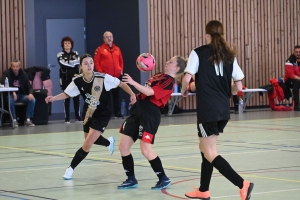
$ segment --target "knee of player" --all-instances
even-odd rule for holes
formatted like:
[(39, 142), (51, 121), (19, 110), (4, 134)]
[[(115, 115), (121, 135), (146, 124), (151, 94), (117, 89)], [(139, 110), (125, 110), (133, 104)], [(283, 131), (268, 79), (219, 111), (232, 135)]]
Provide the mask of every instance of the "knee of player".
[(121, 153), (125, 153), (131, 149), (127, 147), (127, 145), (121, 142), (119, 145), (119, 149)]

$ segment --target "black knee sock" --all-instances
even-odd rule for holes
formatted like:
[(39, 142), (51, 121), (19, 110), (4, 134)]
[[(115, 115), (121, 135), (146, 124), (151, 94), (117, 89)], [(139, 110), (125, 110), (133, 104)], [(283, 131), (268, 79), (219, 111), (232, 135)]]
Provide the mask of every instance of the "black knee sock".
[(205, 192), (209, 190), (209, 187), (213, 170), (213, 165), (205, 158), (203, 153), (201, 152), (202, 159), (201, 170), (200, 187), (199, 189), (201, 192)]
[(239, 100), (237, 95), (232, 95), (234, 106), (234, 110), (237, 111), (238, 111)]
[(101, 145), (106, 147), (110, 145), (110, 144), (109, 140), (108, 140), (101, 135), (100, 136), (94, 143), (94, 144)]
[(160, 180), (166, 178), (167, 178), (164, 171), (162, 164), (162, 163), (159, 157), (157, 156), (156, 158), (150, 161), (149, 162), (153, 170), (156, 174)]
[(241, 189), (243, 187), (243, 183), (244, 179), (234, 171), (228, 162), (223, 158), (219, 155), (212, 161), (212, 165), (225, 177), (235, 185)]
[(125, 172), (128, 177), (128, 179), (135, 180), (134, 167), (134, 161), (132, 156), (130, 153), (130, 155), (122, 157), (122, 161), (123, 167)]
[(71, 162), (71, 165), (70, 165), (74, 170), (78, 164), (87, 156), (89, 152), (85, 152), (81, 147), (76, 153)]

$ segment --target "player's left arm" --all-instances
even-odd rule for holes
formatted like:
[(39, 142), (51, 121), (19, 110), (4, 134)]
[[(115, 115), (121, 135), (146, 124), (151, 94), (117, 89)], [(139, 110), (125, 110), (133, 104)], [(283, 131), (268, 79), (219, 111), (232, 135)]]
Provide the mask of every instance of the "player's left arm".
[(124, 91), (130, 95), (130, 104), (134, 104), (136, 101), (136, 97), (134, 93), (129, 86), (125, 83), (121, 81), (119, 87), (123, 89)]
[(232, 76), (233, 80), (238, 91), (242, 91), (242, 86), (243, 88), (242, 81), (244, 79), (244, 75), (240, 67), (237, 62), (237, 59), (235, 58), (233, 63), (233, 67)]

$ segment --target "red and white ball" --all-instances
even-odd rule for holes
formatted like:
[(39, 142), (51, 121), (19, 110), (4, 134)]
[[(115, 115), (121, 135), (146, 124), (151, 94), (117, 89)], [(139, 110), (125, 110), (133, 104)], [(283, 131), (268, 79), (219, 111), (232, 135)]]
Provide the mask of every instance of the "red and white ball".
[(136, 64), (137, 68), (141, 71), (151, 71), (155, 66), (155, 58), (149, 53), (143, 53), (137, 57)]

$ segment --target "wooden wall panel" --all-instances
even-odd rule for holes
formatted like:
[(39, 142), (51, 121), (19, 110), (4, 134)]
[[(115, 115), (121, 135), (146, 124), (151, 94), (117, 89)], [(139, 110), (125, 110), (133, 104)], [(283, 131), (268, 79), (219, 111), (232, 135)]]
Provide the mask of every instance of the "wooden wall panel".
[(24, 6), (24, 0), (0, 0), (0, 23), (1, 27), (0, 34), (0, 76), (2, 76), (3, 71), (10, 67), (10, 64), (13, 59), (19, 59), (21, 62), (22, 67), (24, 62), (26, 64), (25, 55), (25, 26), (24, 11), (25, 13)]
[[(263, 85), (269, 84), (270, 78), (284, 77), (284, 62), (293, 51), (293, 47), (297, 44), (300, 44), (300, 0), (234, 0), (148, 0), (148, 8), (149, 52), (155, 56), (157, 65), (156, 68), (150, 75), (163, 70), (166, 61), (177, 54), (187, 58), (192, 49), (205, 44), (205, 24), (211, 20), (218, 20), (223, 23), (225, 31), (225, 37), (229, 44), (235, 44), (239, 51), (238, 62), (245, 74), (244, 85), (249, 88), (257, 88)], [(255, 106), (268, 105), (267, 98), (256, 95), (249, 101), (249, 106)], [(195, 97), (191, 98), (190, 97), (180, 102), (179, 106), (185, 109), (195, 109)]]

